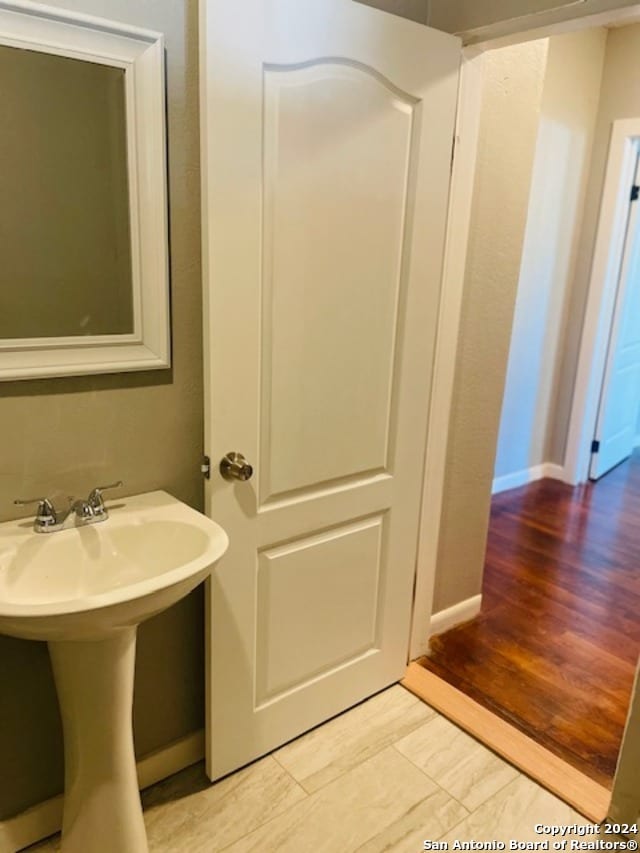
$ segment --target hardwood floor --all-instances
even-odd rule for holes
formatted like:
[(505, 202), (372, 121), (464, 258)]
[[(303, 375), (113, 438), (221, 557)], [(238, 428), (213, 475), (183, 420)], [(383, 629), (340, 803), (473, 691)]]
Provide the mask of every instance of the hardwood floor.
[(612, 783), (640, 647), (640, 453), (596, 483), (574, 488), (555, 480), (543, 480), (493, 497), (486, 560), (481, 614), (472, 621), (431, 639), (431, 654), (418, 662), (528, 735), (581, 771), (610, 789)]

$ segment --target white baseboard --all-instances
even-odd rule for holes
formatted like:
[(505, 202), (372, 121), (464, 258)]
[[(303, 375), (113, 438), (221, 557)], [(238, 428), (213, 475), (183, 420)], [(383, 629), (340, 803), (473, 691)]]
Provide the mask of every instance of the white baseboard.
[(430, 623), (429, 636), (441, 633), (473, 618), (480, 612), (481, 606), (482, 596), (479, 594), (458, 603), (446, 609), (433, 614)]
[(548, 478), (560, 480), (564, 482), (569, 482), (569, 480), (563, 466), (553, 463), (543, 463), (493, 479), (492, 494), (496, 494), (505, 491), (519, 487), (543, 478)]
[(564, 467), (564, 466), (553, 463), (544, 463), (543, 468), (543, 477), (559, 480), (568, 484), (574, 485), (571, 480)]
[[(62, 823), (63, 797), (57, 796), (36, 805), (15, 817), (0, 822), (0, 853), (16, 853), (24, 848), (60, 831)], [(197, 762), (204, 757), (205, 732), (201, 730), (185, 737), (176, 742), (141, 759), (137, 766), (140, 789), (145, 788)]]

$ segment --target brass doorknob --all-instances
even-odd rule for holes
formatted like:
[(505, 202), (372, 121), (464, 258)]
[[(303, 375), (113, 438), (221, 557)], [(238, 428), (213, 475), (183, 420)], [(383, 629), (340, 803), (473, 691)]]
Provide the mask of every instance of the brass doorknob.
[(241, 453), (235, 452), (229, 452), (224, 456), (220, 462), (219, 469), (223, 479), (232, 480), (248, 481), (253, 475), (253, 468)]

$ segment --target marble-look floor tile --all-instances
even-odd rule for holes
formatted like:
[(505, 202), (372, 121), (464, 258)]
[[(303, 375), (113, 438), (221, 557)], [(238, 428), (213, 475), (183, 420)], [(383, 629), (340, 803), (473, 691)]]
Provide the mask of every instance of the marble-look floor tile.
[(441, 716), (437, 716), (397, 742), (395, 748), (465, 806), (468, 810), (472, 811), (518, 776), (518, 771), (473, 738)]
[(141, 797), (145, 811), (179, 800), (187, 803), (192, 799), (197, 799), (204, 792), (210, 789), (211, 783), (205, 774), (204, 761), (200, 761), (154, 784), (143, 791)]
[[(298, 784), (271, 757), (267, 757), (212, 785), (206, 777), (202, 763), (189, 768), (153, 786), (143, 793), (144, 815), (150, 853), (189, 853), (193, 850), (200, 849), (215, 853), (288, 809), (308, 796)], [(30, 849), (30, 853), (53, 853), (60, 849), (59, 836)]]
[(435, 716), (435, 712), (402, 687), (396, 685), (297, 739), (274, 753), (276, 760), (309, 792), (314, 792)]
[(449, 842), (450, 848), (454, 840), (502, 841), (508, 844), (511, 839), (521, 841), (540, 841), (547, 840), (545, 836), (535, 832), (535, 824), (558, 825), (585, 824), (589, 822), (568, 805), (523, 775), (519, 775), (516, 779), (487, 801), (462, 822), (447, 833), (441, 840)]
[[(275, 755), (315, 791), (308, 794), (273, 756), (267, 757), (211, 786), (200, 763), (148, 789), (143, 797), (151, 853), (254, 853), (298, 853), (312, 850), (321, 853), (413, 853), (423, 849), (423, 840), (455, 841), (528, 841), (545, 840), (534, 831), (534, 823), (587, 824), (573, 809), (513, 769), (398, 686), (379, 695), (281, 749)], [(33, 853), (59, 853), (59, 836), (28, 849)]]
[[(316, 853), (351, 853), (405, 819), (410, 820), (411, 812), (424, 800), (438, 791), (437, 786), (395, 750), (390, 747), (341, 776), (283, 814), (228, 848), (224, 853), (248, 853), (253, 850), (262, 853), (300, 853), (307, 850)], [(205, 853), (206, 847), (191, 847), (189, 853)]]
[(196, 778), (192, 774), (189, 788), (189, 777), (181, 779), (182, 773), (168, 781), (167, 787), (160, 798), (156, 787), (145, 797), (149, 806), (145, 811), (150, 853), (163, 853), (202, 849), (210, 853), (220, 850), (308, 797), (302, 788), (269, 756), (211, 785), (206, 779), (202, 765), (198, 765)]
[(422, 850), (424, 840), (438, 837), (450, 828), (463, 820), (468, 814), (467, 810), (444, 791), (438, 788), (430, 795), (416, 805), (398, 820), (357, 849), (357, 853), (416, 853)]
[(156, 838), (165, 839), (178, 835), (183, 824), (188, 824), (192, 819), (200, 798), (206, 796), (205, 792), (212, 787), (205, 774), (202, 762), (198, 763), (154, 785), (143, 792), (142, 799), (146, 829), (152, 846)]

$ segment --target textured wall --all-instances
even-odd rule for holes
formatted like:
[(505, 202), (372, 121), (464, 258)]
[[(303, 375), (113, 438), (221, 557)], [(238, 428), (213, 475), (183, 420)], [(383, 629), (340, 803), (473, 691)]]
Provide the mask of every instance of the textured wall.
[(549, 445), (555, 417), (560, 363), (565, 339), (567, 322), (573, 321), (567, 311), (575, 269), (599, 98), (607, 31), (597, 28), (550, 38), (526, 230), (511, 342), (496, 461), (495, 476), (502, 477), (550, 460)]
[[(6, 383), (0, 384), (0, 521), (17, 515), (11, 501), (17, 496), (50, 493), (57, 488), (83, 496), (95, 485), (121, 478), (125, 481), (124, 495), (163, 487), (196, 508), (202, 505), (202, 482), (198, 471), (203, 435), (198, 126), (197, 1), (161, 0), (48, 0), (49, 4), (163, 31), (167, 37), (173, 361), (172, 371)], [(0, 819), (61, 791), (62, 759), (58, 712), (45, 645), (0, 638)], [(203, 725), (202, 596), (197, 593), (142, 627), (140, 632), (136, 690), (135, 719), (138, 753), (145, 754)]]
[(481, 125), (460, 333), (452, 409), (452, 420), (447, 455), (447, 471), (434, 602), (436, 612), (474, 595), (480, 591), (500, 411), (525, 227), (547, 53), (546, 39), (489, 53), (485, 60)]
[(590, 176), (586, 195), (584, 221), (580, 240), (576, 270), (569, 311), (572, 321), (568, 326), (556, 404), (556, 418), (550, 446), (550, 458), (559, 464), (564, 460), (571, 405), (591, 268), (592, 257), (604, 180), (612, 122), (617, 119), (640, 116), (640, 64), (638, 58), (640, 47), (640, 23), (632, 26), (609, 30), (606, 48), (599, 109), (590, 170)]

